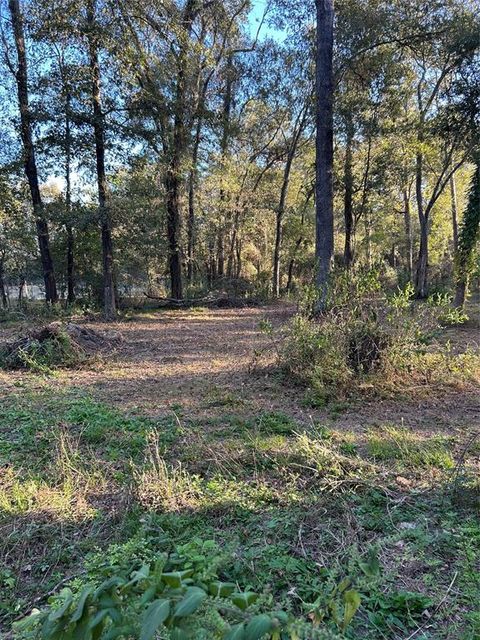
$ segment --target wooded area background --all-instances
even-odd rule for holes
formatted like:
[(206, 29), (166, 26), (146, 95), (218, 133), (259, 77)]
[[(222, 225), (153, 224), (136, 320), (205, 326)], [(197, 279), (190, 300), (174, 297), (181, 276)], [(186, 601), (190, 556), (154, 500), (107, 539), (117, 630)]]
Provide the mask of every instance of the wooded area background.
[(197, 297), (212, 289), (275, 298), (311, 282), (326, 283), (331, 268), (379, 268), (388, 285), (414, 284), (418, 298), (457, 283), (457, 303), (462, 304), (468, 275), (475, 269), (473, 254), (478, 231), (479, 6), (466, 0), (352, 0), (305, 2), (300, 1), (134, 0), (2, 0), (0, 231), (0, 297), (5, 308), (24, 296), (25, 283), (38, 285), (47, 302), (84, 300), (103, 303), (106, 316), (114, 316), (119, 299), (149, 295), (179, 299)]

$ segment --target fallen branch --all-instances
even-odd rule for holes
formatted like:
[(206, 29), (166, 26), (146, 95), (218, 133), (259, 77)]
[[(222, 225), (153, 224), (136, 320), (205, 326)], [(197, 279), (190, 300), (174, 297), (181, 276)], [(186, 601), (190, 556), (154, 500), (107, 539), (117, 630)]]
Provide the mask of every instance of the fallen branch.
[(181, 307), (187, 308), (197, 306), (202, 306), (224, 308), (234, 308), (238, 307), (242, 308), (250, 304), (256, 304), (256, 302), (251, 300), (246, 300), (243, 298), (236, 298), (225, 296), (214, 298), (208, 297), (189, 299), (181, 299), (171, 298), (153, 295), (145, 291), (144, 294), (147, 298), (180, 308)]

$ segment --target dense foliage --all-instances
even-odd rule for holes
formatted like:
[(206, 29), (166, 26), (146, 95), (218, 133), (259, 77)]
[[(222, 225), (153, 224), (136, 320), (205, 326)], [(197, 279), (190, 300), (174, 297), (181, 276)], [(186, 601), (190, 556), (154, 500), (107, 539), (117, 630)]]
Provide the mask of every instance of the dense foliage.
[[(176, 298), (197, 296), (207, 289), (224, 289), (228, 281), (242, 278), (253, 295), (277, 295), (313, 281), (315, 262), (314, 4), (283, 0), (269, 3), (234, 0), (227, 2), (99, 0), (45, 2), (41, 0), (3, 1), (1, 14), (3, 39), (1, 106), (4, 121), (0, 184), (0, 294), (4, 307), (31, 295), (42, 296), (47, 259), (51, 259), (61, 297), (72, 303), (77, 296), (97, 302), (109, 296), (143, 298), (143, 291)], [(420, 297), (452, 285), (453, 260), (478, 137), (478, 16), (470, 4), (459, 0), (372, 2), (342, 0), (335, 6), (334, 197), (335, 260), (338, 264), (363, 266), (382, 261), (390, 267), (395, 285), (413, 281)], [(29, 194), (21, 166), (27, 159), (31, 191), (33, 161), (40, 189)], [(18, 68), (27, 75), (23, 88)]]

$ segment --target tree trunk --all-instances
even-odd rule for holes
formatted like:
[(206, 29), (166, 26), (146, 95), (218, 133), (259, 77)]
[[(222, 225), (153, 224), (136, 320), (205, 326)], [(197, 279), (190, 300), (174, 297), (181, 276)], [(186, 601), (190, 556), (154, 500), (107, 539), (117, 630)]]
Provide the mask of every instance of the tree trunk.
[(449, 181), (450, 186), (451, 204), (452, 225), (453, 239), (453, 244), (454, 252), (456, 252), (458, 248), (458, 226), (457, 203), (456, 187), (455, 178), (455, 174), (452, 174)]
[(406, 189), (403, 191), (404, 209), (404, 215), (405, 231), (407, 250), (407, 267), (409, 279), (411, 280), (413, 273), (413, 238), (411, 218), (410, 201), (409, 195)]
[(189, 175), (188, 196), (188, 216), (187, 239), (187, 278), (190, 283), (193, 278), (194, 262), (195, 240), (195, 189), (197, 181), (197, 173), (198, 153), (201, 136), (202, 117), (199, 113), (198, 117), (192, 153), (192, 164)]
[(67, 305), (70, 305), (74, 303), (76, 298), (75, 291), (74, 259), (74, 238), (72, 226), (69, 224), (66, 225), (67, 241)]
[(274, 297), (279, 297), (280, 293), (280, 253), (282, 238), (282, 230), (283, 218), (285, 211), (286, 200), (292, 163), (296, 147), (296, 142), (294, 141), (288, 155), (284, 170), (279, 203), (276, 214), (275, 238), (273, 262), (273, 293)]
[(424, 211), (423, 192), (423, 153), (421, 149), (424, 140), (423, 131), (423, 115), (421, 118), (417, 140), (420, 150), (416, 153), (416, 170), (415, 185), (418, 216), (420, 225), (420, 241), (416, 272), (416, 280), (415, 284), (416, 296), (421, 299), (426, 298), (428, 294), (428, 213)]
[(26, 286), (26, 281), (24, 276), (21, 276), (20, 278), (18, 294), (18, 306), (21, 307), (23, 306), (25, 290)]
[(428, 286), (428, 219), (424, 215), (420, 220), (420, 244), (417, 263), (416, 280), (416, 294), (419, 299), (427, 298), (428, 292), (427, 284)]
[(333, 221), (333, 62), (333, 21), (334, 15), (333, 0), (316, 0), (316, 15), (317, 19), (316, 40), (316, 180), (315, 188), (316, 200), (316, 246), (315, 255), (317, 263), (317, 272), (316, 283), (319, 290), (319, 298), (316, 310), (321, 312), (325, 309), (327, 301), (328, 285), (334, 246)]
[(167, 220), (167, 231), (169, 250), (169, 266), (171, 285), (171, 297), (180, 301), (183, 297), (182, 268), (181, 255), (181, 223), (180, 192), (182, 181), (182, 161), (186, 147), (185, 107), (186, 77), (186, 70), (188, 59), (188, 42), (196, 10), (196, 0), (187, 0), (183, 11), (182, 24), (184, 32), (179, 35), (180, 40), (175, 95), (173, 132), (170, 158), (165, 177)]
[(8, 300), (6, 292), (5, 284), (4, 279), (4, 268), (3, 261), (4, 260), (0, 261), (0, 297), (2, 305), (4, 309), (8, 308)]
[(29, 106), (28, 87), (28, 75), (26, 53), (23, 26), (23, 20), (20, 9), (19, 0), (9, 0), (9, 6), (17, 54), (18, 66), (16, 74), (16, 79), (21, 125), (21, 136), (23, 147), (24, 170), (28, 181), (32, 202), (45, 288), (45, 295), (47, 303), (55, 303), (58, 299), (53, 263), (50, 250), (49, 234), (48, 225), (44, 215), (44, 209), (40, 191), (32, 134), (32, 119)]
[(345, 232), (344, 261), (346, 268), (349, 269), (353, 260), (352, 240), (353, 224), (354, 224), (353, 213), (353, 150), (352, 150), (354, 131), (352, 119), (348, 115), (346, 126), (346, 143), (344, 173), (344, 210)]
[(71, 221), (72, 217), (71, 198), (71, 141), (70, 118), (70, 94), (67, 88), (65, 111), (65, 169), (66, 191), (66, 211), (67, 221), (65, 226), (67, 237), (67, 249), (66, 253), (67, 263), (67, 305), (72, 305), (75, 301), (74, 254), (74, 239), (72, 225)]
[(108, 189), (105, 165), (105, 123), (101, 100), (101, 81), (98, 57), (98, 43), (95, 31), (95, 0), (88, 0), (87, 11), (89, 58), (92, 85), (93, 121), (96, 155), (97, 182), (103, 259), (103, 278), (104, 314), (106, 319), (113, 319), (116, 315), (116, 307), (114, 277), (113, 250), (110, 213), (108, 202)]
[(222, 225), (220, 225), (218, 230), (217, 247), (217, 266), (216, 270), (217, 274), (217, 277), (223, 277), (224, 275), (225, 254), (224, 249), (224, 238)]

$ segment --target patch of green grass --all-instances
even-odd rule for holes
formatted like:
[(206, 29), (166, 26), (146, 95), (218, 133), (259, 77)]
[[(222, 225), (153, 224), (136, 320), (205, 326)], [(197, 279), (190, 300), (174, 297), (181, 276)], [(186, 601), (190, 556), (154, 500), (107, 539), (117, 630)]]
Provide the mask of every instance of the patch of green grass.
[(384, 461), (398, 461), (408, 467), (416, 468), (421, 467), (437, 467), (441, 469), (451, 469), (456, 465), (448, 446), (448, 442), (444, 437), (434, 436), (427, 438), (422, 438), (406, 429), (388, 426), (370, 433), (368, 437), (368, 450), (370, 455), (377, 460)]
[(290, 435), (299, 429), (298, 423), (292, 417), (280, 412), (266, 412), (260, 416), (257, 422), (257, 427), (259, 431), (269, 434)]

